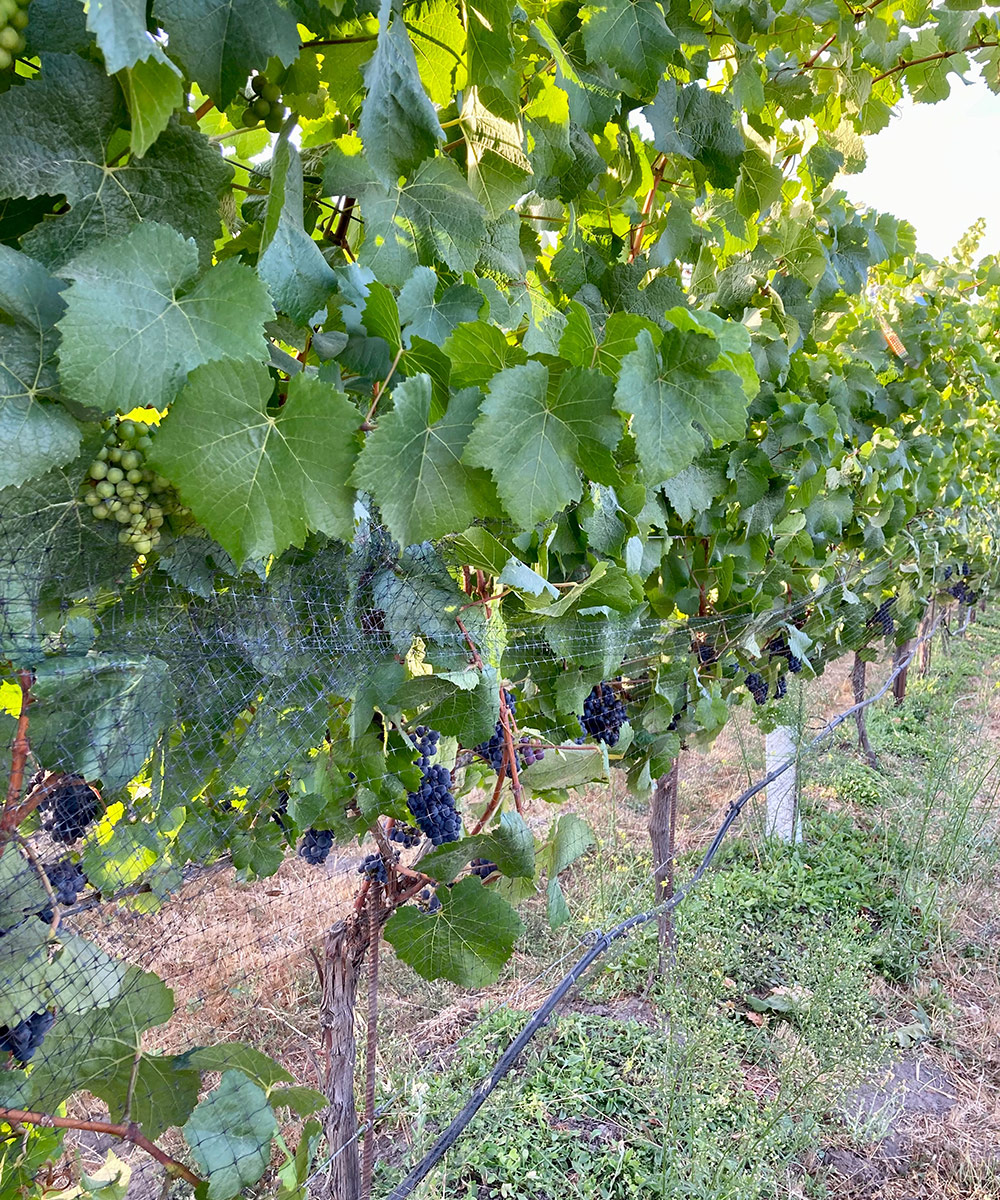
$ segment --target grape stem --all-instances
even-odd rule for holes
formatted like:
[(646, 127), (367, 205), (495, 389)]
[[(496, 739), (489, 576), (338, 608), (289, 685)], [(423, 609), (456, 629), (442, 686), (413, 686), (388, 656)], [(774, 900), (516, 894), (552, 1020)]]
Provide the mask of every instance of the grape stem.
[(521, 784), (519, 778), (516, 752), (514, 748), (513, 735), (514, 719), (508, 708), (502, 680), (500, 686), (500, 719), (504, 734), (504, 750), (500, 776), (501, 780), (507, 773), (505, 768), (509, 766), (516, 810), (520, 815), (523, 810), (523, 801)]
[(17, 677), (21, 691), (21, 708), (18, 718), (15, 736), (11, 745), (11, 765), (3, 812), (0, 818), (0, 857), (11, 833), (27, 813), (22, 813), (23, 806), (17, 804), (23, 787), (25, 768), (30, 747), (28, 736), (29, 719), (28, 710), (32, 699), (30, 694), (32, 682), (31, 673), (22, 669)]
[(107, 1122), (82, 1120), (66, 1117), (60, 1117), (38, 1112), (0, 1107), (0, 1119), (11, 1124), (35, 1125), (40, 1127), (70, 1129), (106, 1134), (131, 1143), (147, 1152), (164, 1167), (168, 1175), (183, 1179), (194, 1186), (202, 1185), (204, 1181), (187, 1167), (167, 1154), (143, 1134), (136, 1123), (118, 1124)]

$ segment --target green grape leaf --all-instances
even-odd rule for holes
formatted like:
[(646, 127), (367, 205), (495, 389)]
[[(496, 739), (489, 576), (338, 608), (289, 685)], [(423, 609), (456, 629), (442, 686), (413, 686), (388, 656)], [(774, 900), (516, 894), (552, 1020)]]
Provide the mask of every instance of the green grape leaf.
[(198, 1104), (183, 1127), (184, 1136), (194, 1158), (207, 1182), (207, 1200), (231, 1200), (245, 1187), (257, 1182), (268, 1167), (272, 1139), (278, 1131), (277, 1121), (264, 1092), (241, 1072), (227, 1069), (223, 1074), (219, 1085)]
[(0, 363), (0, 444), (10, 449), (0, 460), (0, 487), (15, 486), (72, 460), (79, 451), (81, 432), (77, 423), (54, 398), (59, 393), (55, 365), (57, 336), (53, 327), (65, 308), (60, 292), (66, 284), (51, 277), (37, 262), (9, 247), (0, 245), (0, 318)]
[[(679, 155), (702, 164), (710, 184), (716, 187), (729, 188), (736, 183), (744, 151), (743, 138), (734, 123), (735, 113), (726, 97), (694, 83), (680, 87), (672, 80), (662, 80), (654, 101), (642, 111), (653, 128), (654, 144), (662, 153)], [(780, 192), (780, 171), (776, 188)]]
[(327, 1107), (329, 1103), (328, 1099), (323, 1093), (304, 1085), (294, 1085), (294, 1086), (274, 1088), (269, 1094), (269, 1101), (274, 1108), (285, 1107), (289, 1108), (300, 1117), (307, 1117)]
[(204, 136), (173, 121), (141, 159), (108, 167), (109, 144), (125, 117), (121, 90), (98, 66), (74, 55), (50, 54), (43, 58), (41, 75), (0, 95), (0, 194), (8, 197), (65, 196), (68, 208), (62, 215), (47, 218), (24, 235), (21, 248), (52, 268), (81, 252), (91, 241), (123, 234), (143, 219), (166, 220), (187, 237), (194, 237), (206, 259), (220, 230), (218, 198), (231, 179), (232, 169)]
[(279, 409), (267, 409), (274, 383), (265, 365), (252, 361), (223, 361), (199, 367), (175, 401), (158, 434), (150, 460), (176, 484), (182, 497), (205, 527), (238, 564), (302, 544), (310, 529), (349, 540), (353, 533), (353, 493), (346, 483), (356, 458), (360, 414), (343, 394), (316, 378), (298, 374), (288, 384), (286, 403)]
[(522, 817), (516, 813), (503, 813), (498, 829), (466, 838), (457, 843), (441, 846), (420, 859), (420, 870), (439, 882), (451, 882), (473, 858), (480, 857), (495, 862), (500, 872), (509, 878), (530, 878), (534, 876), (535, 864), (534, 838)]
[(517, 116), (517, 80), (514, 68), (514, 50), (510, 34), (513, 12), (513, 0), (477, 0), (475, 8), (469, 11), (466, 22), (467, 44), (467, 64), (469, 81), (487, 106), (504, 117), (513, 118)]
[(326, 302), (335, 285), (336, 277), (316, 243), (303, 227), (303, 189), (302, 166), (298, 152), (285, 133), (278, 139), (271, 162), (270, 189), (261, 242), (262, 252), (258, 260), (258, 273), (267, 286), (277, 309), (301, 323), (307, 322)]
[(444, 137), (435, 108), (423, 87), (410, 38), (402, 17), (393, 12), (392, 0), (382, 0), (378, 40), (374, 54), (364, 68), (367, 95), (362, 106), (359, 131), (369, 162), (386, 185), (395, 184), (400, 176), (409, 176), (422, 162), (433, 154), (437, 145)]
[(87, 7), (87, 29), (94, 34), (97, 44), (103, 55), (107, 72), (110, 75), (144, 60), (153, 59), (162, 63), (167, 61), (162, 47), (147, 30), (147, 0), (101, 0)]
[(465, 455), (466, 462), (490, 469), (506, 511), (526, 529), (561, 510), (582, 495), (579, 469), (604, 471), (622, 428), (611, 410), (611, 381), (598, 372), (574, 367), (564, 372), (557, 386), (550, 386), (549, 369), (540, 362), (533, 361), (501, 371), (490, 382), (482, 413), (471, 433)]
[[(46, 1111), (53, 1111), (71, 1093), (83, 1087), (109, 1104), (113, 1121), (125, 1118), (129, 1085), (144, 1030), (166, 1023), (173, 1010), (173, 993), (154, 975), (123, 963), (124, 975), (116, 998), (107, 1006), (58, 1019), (32, 1061), (33, 1102)], [(140, 1055), (128, 1114), (151, 1139), (160, 1135), (168, 1126), (184, 1122), (197, 1101), (200, 1077), (197, 1071), (185, 1068), (176, 1057)]]
[(711, 440), (738, 437), (743, 433), (748, 401), (736, 374), (709, 369), (718, 357), (718, 346), (712, 337), (674, 329), (664, 333), (659, 355), (648, 331), (640, 331), (635, 350), (624, 357), (615, 399), (620, 410), (632, 415), (639, 457), (650, 483), (661, 483), (688, 467)]
[(299, 38), (292, 6), (272, 0), (155, 0), (154, 15), (169, 35), (169, 50), (186, 72), (220, 108), (230, 104), (245, 85), (252, 70), (262, 68), (274, 56), (288, 67), (299, 55)]
[(32, 749), (49, 769), (75, 772), (90, 780), (101, 780), (107, 790), (119, 789), (139, 774), (173, 709), (175, 693), (168, 664), (159, 658), (91, 654), (84, 657), (51, 657), (38, 664), (32, 697)]
[(484, 886), (477, 877), (468, 876), (450, 889), (441, 889), (441, 908), (430, 914), (422, 914), (409, 905), (397, 910), (386, 925), (385, 936), (400, 958), (425, 979), (446, 979), (461, 986), (479, 988), (493, 983), (510, 957), (514, 944), (525, 928), (512, 906)]
[(63, 272), (74, 281), (65, 294), (67, 309), (58, 326), (61, 332), (60, 365), (65, 392), (74, 399), (111, 412), (136, 406), (166, 407), (183, 384), (188, 373), (200, 365), (225, 357), (264, 357), (263, 323), (272, 313), (263, 286), (249, 268), (228, 259), (199, 276), (196, 246), (168, 226), (144, 224), (123, 240), (103, 242), (80, 256)]
[(661, 5), (653, 0), (604, 0), (603, 3), (586, 5), (583, 10), (583, 42), (589, 62), (600, 68), (605, 63), (636, 87), (636, 94), (647, 94), (653, 92), (667, 65), (673, 61), (679, 48), (678, 40), (666, 23)]
[(9, 851), (0, 858), (0, 935), (27, 918), (48, 906), (48, 897), (36, 870), (19, 852)]
[(171, 62), (149, 59), (138, 63), (122, 72), (121, 82), (131, 121), (130, 149), (139, 159), (146, 153), (168, 126), (173, 112), (183, 104), (184, 88), (180, 74)]
[(365, 239), (360, 248), (359, 262), (371, 269), (380, 281), (391, 286), (402, 287), (410, 277), (418, 261), (428, 263), (440, 261), (456, 272), (471, 271), (478, 262), (485, 230), (484, 211), (458, 167), (450, 159), (439, 157), (424, 162), (404, 188), (387, 190), (377, 186), (369, 188), (361, 198), (361, 208), (365, 223)]
[(525, 363), (526, 357), (521, 347), (511, 345), (500, 329), (483, 321), (461, 323), (453, 332), (444, 344), (444, 352), (452, 361), (451, 381), (453, 386), (461, 388), (471, 386), (483, 389), (495, 375), (507, 367)]
[(403, 545), (437, 538), (469, 524), (477, 512), (487, 507), (492, 488), (483, 473), (462, 463), (462, 455), (478, 411), (479, 393), (471, 388), (452, 395), (445, 415), (431, 424), (432, 387), (429, 376), (420, 374), (394, 389), (392, 410), (378, 419), (378, 428), (369, 435), (354, 472), (354, 483), (371, 494), (377, 502), (393, 536)]
[(292, 1082), (293, 1077), (270, 1057), (248, 1044), (237, 1042), (226, 1042), (215, 1045), (195, 1048), (179, 1056), (184, 1065), (202, 1071), (239, 1071), (266, 1091), (279, 1084)]

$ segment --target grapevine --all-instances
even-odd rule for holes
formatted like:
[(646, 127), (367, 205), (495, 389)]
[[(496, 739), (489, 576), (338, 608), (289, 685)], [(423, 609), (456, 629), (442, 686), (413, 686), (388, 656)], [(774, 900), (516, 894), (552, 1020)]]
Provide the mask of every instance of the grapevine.
[(452, 791), (453, 782), (450, 770), (440, 764), (430, 765), (440, 739), (440, 733), (419, 725), (410, 739), (419, 754), (417, 762), (423, 775), (417, 791), (408, 793), (408, 806), (421, 831), (437, 846), (454, 841), (461, 837), (462, 824)]

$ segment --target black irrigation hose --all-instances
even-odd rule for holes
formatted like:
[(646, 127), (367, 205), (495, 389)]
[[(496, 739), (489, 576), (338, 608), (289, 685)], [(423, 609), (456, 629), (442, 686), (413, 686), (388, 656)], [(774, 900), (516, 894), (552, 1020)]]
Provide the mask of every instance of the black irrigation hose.
[[(429, 1151), (389, 1195), (385, 1200), (405, 1200), (448, 1152), (465, 1130), (484, 1103), (512, 1068), (533, 1037), (545, 1026), (559, 1004), (591, 966), (617, 941), (626, 937), (635, 929), (678, 907), (705, 874), (718, 852), (726, 835), (749, 801), (796, 763), (797, 758), (790, 758), (743, 792), (732, 802), (713, 840), (690, 880), (667, 901), (648, 911), (632, 916), (596, 938), (588, 950), (574, 965), (531, 1017), (497, 1062), (489, 1076), (481, 1082)], [(915, 643), (907, 655), (896, 665), (881, 688), (871, 696), (843, 711), (826, 724), (806, 745), (805, 751), (811, 751), (845, 721), (885, 695), (901, 672), (908, 667), (920, 645), (935, 635), (940, 620)]]

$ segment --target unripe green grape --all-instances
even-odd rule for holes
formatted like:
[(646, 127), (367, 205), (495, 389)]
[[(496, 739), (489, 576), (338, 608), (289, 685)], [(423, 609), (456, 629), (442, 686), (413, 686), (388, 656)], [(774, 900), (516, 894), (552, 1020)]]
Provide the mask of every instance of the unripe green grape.
[(150, 553), (152, 546), (152, 540), (148, 537), (137, 540), (134, 545), (137, 552), (144, 555)]
[(265, 117), (264, 122), (265, 129), (269, 132), (275, 134), (280, 132), (285, 120), (285, 112), (280, 108), (275, 108)]
[(110, 510), (107, 505), (100, 503), (94, 507), (92, 511), (94, 517), (99, 520), (106, 520), (110, 515)]
[(113, 466), (106, 472), (106, 477), (109, 482), (113, 484), (117, 484), (125, 479), (125, 473), (119, 466)]
[(281, 97), (281, 89), (278, 84), (268, 81), (263, 83), (259, 93), (264, 100), (271, 104), (275, 104)]
[(103, 462), (107, 461), (109, 451), (107, 447), (102, 447), (98, 452), (97, 459)]
[(99, 460), (91, 464), (89, 470), (89, 474), (92, 479), (99, 480), (104, 478), (108, 473), (108, 468), (106, 462)]
[(153, 439), (147, 433), (137, 438), (135, 445), (137, 450), (146, 453), (153, 447)]
[(115, 520), (122, 524), (130, 523), (132, 514), (130, 514), (126, 508), (121, 508), (114, 513)]
[(144, 524), (144, 518), (141, 512), (139, 513), (135, 513), (129, 512), (129, 522), (131, 526), (138, 527)]
[(120, 462), (123, 452), (123, 450), (117, 445), (110, 448), (108, 452), (108, 460), (111, 462), (116, 464)]
[(109, 448), (116, 447), (118, 442), (118, 435), (114, 432), (109, 432), (105, 438), (105, 445)]
[(257, 74), (250, 78), (250, 86), (253, 92), (258, 95), (262, 93), (267, 81), (263, 75)]
[(131, 532), (128, 530), (121, 530), (118, 535), (118, 542), (124, 545), (128, 544), (131, 540)]
[(139, 513), (141, 514), (144, 510), (144, 506), (141, 500), (133, 499), (128, 506), (130, 512), (134, 514)]
[(124, 420), (119, 423), (118, 430), (119, 440), (129, 442), (136, 436), (136, 424), (131, 420)]
[(116, 513), (122, 509), (122, 500), (116, 496), (109, 499), (108, 504), (109, 509), (112, 513)]
[(89, 507), (96, 507), (100, 501), (100, 498), (95, 489), (89, 489), (84, 496), (84, 503)]
[(11, 66), (13, 62), (13, 56), (6, 50), (0, 47), (0, 70), (5, 70)]
[(26, 11), (19, 9), (10, 19), (10, 23), (16, 30), (23, 31), (27, 26), (29, 21), (29, 17)]
[(149, 488), (143, 485), (141, 485), (136, 487), (135, 496), (136, 494), (137, 499), (146, 500), (149, 495)]
[(248, 106), (242, 112), (240, 118), (240, 125), (244, 128), (249, 129), (253, 128), (259, 123), (258, 118), (253, 109)]
[(134, 496), (135, 490), (133, 485), (126, 480), (123, 480), (116, 485), (116, 491), (119, 497), (123, 500), (130, 500)]
[(115, 484), (109, 481), (105, 480), (97, 483), (95, 489), (97, 495), (103, 499), (111, 499), (115, 494)]
[(266, 118), (271, 111), (271, 104), (266, 100), (259, 98), (253, 102), (252, 107), (253, 112), (260, 118)]
[(10, 25), (0, 30), (0, 47), (15, 54), (18, 49), (18, 44), (21, 40), (19, 32)]
[(152, 482), (152, 492), (164, 492), (169, 486), (169, 480), (157, 474), (154, 474)]
[(147, 507), (147, 514), (151, 519), (162, 518), (164, 514), (163, 509), (158, 505), (152, 504)]
[(135, 428), (135, 437), (136, 439), (148, 436), (150, 428), (146, 422), (138, 420), (134, 422)]
[(140, 467), (142, 462), (142, 456), (134, 450), (129, 450), (122, 454), (121, 463), (122, 468), (126, 470), (131, 470)]
[(153, 530), (157, 530), (164, 524), (164, 517), (157, 517), (149, 519), (149, 525)]

